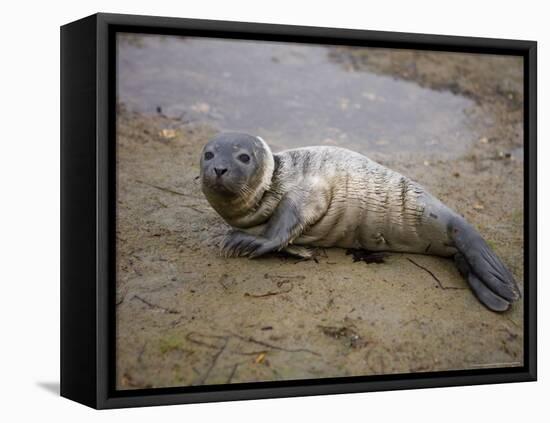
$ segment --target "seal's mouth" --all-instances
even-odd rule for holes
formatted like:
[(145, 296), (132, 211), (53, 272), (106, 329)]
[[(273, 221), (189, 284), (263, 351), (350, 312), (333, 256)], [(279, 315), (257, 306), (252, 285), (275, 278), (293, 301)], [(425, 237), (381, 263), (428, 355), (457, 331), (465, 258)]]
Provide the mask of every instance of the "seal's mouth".
[(209, 177), (210, 178), (203, 178), (203, 185), (207, 187), (211, 191), (224, 195), (235, 195), (235, 191), (232, 187), (225, 179), (221, 177), (217, 177), (213, 178)]

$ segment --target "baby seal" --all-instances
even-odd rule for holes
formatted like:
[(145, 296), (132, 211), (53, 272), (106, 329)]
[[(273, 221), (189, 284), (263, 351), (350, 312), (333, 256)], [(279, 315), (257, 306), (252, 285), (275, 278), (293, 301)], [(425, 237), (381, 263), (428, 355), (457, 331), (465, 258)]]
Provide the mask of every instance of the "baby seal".
[(361, 154), (342, 148), (324, 146), (293, 149), (274, 154), (261, 138), (241, 133), (222, 133), (210, 140), (203, 149), (201, 160), (201, 181), (203, 193), (216, 212), (233, 228), (222, 242), (222, 252), (229, 257), (244, 256), (254, 258), (271, 252), (282, 251), (304, 257), (311, 257), (310, 247), (335, 247), (428, 254), (454, 258), (458, 268), (479, 300), (488, 308), (495, 311), (506, 311), (512, 302), (520, 297), (519, 289), (511, 273), (474, 228), (461, 216), (439, 201), (414, 181), (373, 161)]

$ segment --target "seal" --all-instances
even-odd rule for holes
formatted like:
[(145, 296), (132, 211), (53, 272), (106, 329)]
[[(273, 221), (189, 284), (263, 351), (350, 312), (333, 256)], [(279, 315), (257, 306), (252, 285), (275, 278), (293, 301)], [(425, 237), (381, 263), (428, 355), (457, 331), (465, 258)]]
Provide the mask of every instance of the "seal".
[(363, 155), (343, 148), (323, 146), (292, 149), (273, 154), (264, 140), (259, 137), (238, 133), (220, 133), (204, 146), (200, 163), (202, 191), (212, 207), (232, 228), (221, 244), (222, 253), (227, 257), (247, 256), (253, 258), (272, 252), (282, 251), (309, 259), (313, 254), (312, 247), (331, 247), (358, 248), (374, 251), (388, 251), (427, 254), (454, 258), (456, 265), (481, 303), (493, 311), (506, 311), (512, 302), (520, 298), (520, 291), (512, 274), (475, 229), (460, 215), (445, 205), (414, 181), (371, 160)]

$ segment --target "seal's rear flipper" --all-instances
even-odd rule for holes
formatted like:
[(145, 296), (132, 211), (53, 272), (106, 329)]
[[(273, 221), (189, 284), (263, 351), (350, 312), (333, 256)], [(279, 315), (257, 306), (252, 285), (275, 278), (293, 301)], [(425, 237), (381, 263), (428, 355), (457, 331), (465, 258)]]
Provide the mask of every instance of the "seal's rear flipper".
[(496, 311), (504, 311), (509, 307), (509, 303), (520, 298), (520, 291), (511, 273), (491, 249), (476, 230), (463, 219), (457, 217), (451, 221), (448, 228), (450, 237), (459, 252), (455, 257), (455, 261), (460, 271), (467, 279), (470, 286), (480, 301), (490, 309)]
[(460, 272), (466, 279), (470, 287), (480, 302), (493, 311), (505, 311), (510, 307), (510, 302), (499, 296), (485, 286), (471, 270), (463, 255), (458, 252), (455, 256), (455, 262)]
[(494, 311), (505, 311), (509, 308), (510, 304), (509, 302), (495, 294), (480, 281), (474, 273), (470, 273), (468, 277), (468, 283), (478, 299), (487, 307)]

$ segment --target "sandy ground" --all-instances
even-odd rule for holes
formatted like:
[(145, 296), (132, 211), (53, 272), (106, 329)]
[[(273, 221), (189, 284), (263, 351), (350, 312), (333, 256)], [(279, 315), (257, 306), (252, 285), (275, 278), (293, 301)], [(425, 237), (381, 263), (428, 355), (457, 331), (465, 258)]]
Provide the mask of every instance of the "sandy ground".
[[(407, 254), (388, 254), (382, 263), (353, 262), (353, 256), (340, 249), (324, 249), (316, 261), (303, 261), (275, 255), (255, 260), (221, 258), (218, 253), (218, 241), (228, 228), (205, 201), (197, 180), (200, 149), (217, 130), (206, 123), (130, 112), (121, 104), (118, 115), (117, 282), (117, 388), (125, 389), (399, 373), (523, 365), (523, 303), (520, 299), (507, 313), (499, 314), (486, 310), (472, 294), (450, 259)], [(354, 72), (363, 69), (412, 81), (428, 88), (453, 91), (475, 100), (475, 106), (466, 111), (479, 137), (468, 152), (457, 159), (436, 159), (417, 156), (376, 154), (370, 157), (415, 179), (474, 224), (523, 285), (523, 212), (522, 103), (521, 66), (504, 66), (500, 57), (480, 61), (464, 55), (441, 58), (435, 53), (390, 52), (378, 49), (361, 52), (334, 49), (332, 57)]]

